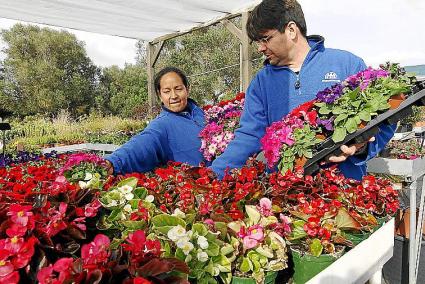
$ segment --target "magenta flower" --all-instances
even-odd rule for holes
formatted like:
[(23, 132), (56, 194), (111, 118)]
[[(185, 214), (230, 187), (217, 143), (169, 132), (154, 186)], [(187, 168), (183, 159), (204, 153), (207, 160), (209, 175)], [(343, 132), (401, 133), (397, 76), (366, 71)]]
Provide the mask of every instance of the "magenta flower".
[(238, 236), (242, 238), (243, 245), (245, 250), (253, 248), (259, 245), (264, 239), (264, 230), (262, 226), (258, 224), (253, 226), (252, 226), (247, 229), (247, 231), (245, 227), (242, 227), (240, 233), (239, 231)]
[(272, 208), (272, 203), (270, 199), (266, 198), (261, 198), (259, 204), (257, 207), (258, 211), (264, 216), (269, 217), (267, 216), (272, 216), (273, 214), (271, 210)]
[(81, 249), (81, 257), (85, 265), (94, 264), (103, 264), (107, 262), (109, 255), (109, 249), (110, 241), (108, 237), (102, 234), (98, 234), (91, 243), (83, 245)]

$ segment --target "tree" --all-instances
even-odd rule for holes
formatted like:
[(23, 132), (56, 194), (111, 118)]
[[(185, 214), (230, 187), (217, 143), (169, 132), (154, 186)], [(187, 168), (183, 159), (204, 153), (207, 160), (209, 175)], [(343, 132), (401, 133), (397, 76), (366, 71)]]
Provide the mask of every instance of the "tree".
[(127, 64), (124, 69), (120, 69), (116, 66), (109, 67), (102, 69), (103, 73), (100, 80), (100, 94), (96, 99), (96, 105), (102, 112), (117, 115), (124, 117), (134, 117), (140, 115), (137, 113), (141, 106), (145, 105), (147, 101), (147, 75), (145, 67), (139, 64), (133, 65)]
[(3, 62), (4, 72), (4, 82), (3, 95), (8, 103), (7, 108), (12, 110), (15, 114), (23, 116), (39, 113), (43, 114), (54, 115), (62, 109), (66, 109), (75, 116), (87, 113), (93, 107), (99, 71), (87, 56), (83, 42), (77, 40), (73, 34), (65, 31), (60, 31), (29, 25), (16, 24), (9, 30), (2, 30), (1, 36), (7, 47), (2, 50), (6, 56)]

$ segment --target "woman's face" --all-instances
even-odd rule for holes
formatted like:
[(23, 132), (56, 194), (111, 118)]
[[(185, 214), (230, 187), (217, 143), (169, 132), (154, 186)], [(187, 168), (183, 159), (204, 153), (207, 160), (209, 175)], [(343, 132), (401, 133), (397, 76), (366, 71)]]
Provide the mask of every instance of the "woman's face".
[(166, 108), (173, 112), (178, 112), (182, 111), (186, 108), (187, 104), (188, 94), (188, 90), (185, 86), (181, 78), (177, 73), (173, 72), (169, 72), (161, 77), (160, 82), (160, 98), (162, 102)]

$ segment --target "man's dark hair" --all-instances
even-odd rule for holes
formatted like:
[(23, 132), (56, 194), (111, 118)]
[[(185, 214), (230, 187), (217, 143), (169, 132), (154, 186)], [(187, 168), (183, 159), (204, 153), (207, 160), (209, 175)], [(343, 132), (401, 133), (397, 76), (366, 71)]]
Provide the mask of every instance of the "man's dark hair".
[(175, 67), (173, 67), (169, 66), (171, 67), (166, 67), (159, 71), (156, 75), (154, 81), (154, 86), (156, 94), (159, 95), (160, 93), (160, 81), (163, 76), (169, 73), (173, 72), (177, 74), (181, 79), (184, 85), (188, 90), (189, 86), (189, 82), (186, 76), (183, 71)]
[(259, 40), (267, 30), (278, 29), (281, 33), (284, 28), (291, 21), (295, 22), (303, 36), (306, 37), (307, 29), (303, 11), (300, 4), (295, 0), (264, 0), (257, 6), (256, 6), (249, 16), (247, 24), (247, 32), (250, 39), (254, 41)]

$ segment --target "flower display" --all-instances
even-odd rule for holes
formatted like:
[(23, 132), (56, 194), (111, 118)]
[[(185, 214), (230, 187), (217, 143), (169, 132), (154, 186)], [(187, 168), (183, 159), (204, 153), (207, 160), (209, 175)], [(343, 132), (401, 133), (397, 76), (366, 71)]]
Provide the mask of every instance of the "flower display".
[(206, 125), (204, 129), (200, 132), (200, 136), (202, 145), (200, 150), (207, 161), (211, 161), (222, 153), (223, 153), (230, 141), (234, 140), (234, 131), (239, 126), (239, 122), (244, 103), (244, 93), (239, 93), (234, 99), (220, 102), (219, 104), (214, 106), (208, 105), (203, 108), (205, 113)]
[(389, 63), (378, 69), (368, 68), (354, 75), (339, 83), (318, 92), (315, 99), (307, 102), (294, 109), (279, 121), (272, 123), (266, 130), (261, 141), (268, 167), (273, 168), (277, 165), (282, 174), (289, 170), (293, 170), (296, 164), (303, 166), (307, 159), (311, 159), (320, 143), (328, 138), (337, 143), (343, 141), (347, 135), (353, 133), (366, 124), (375, 116), (389, 109), (391, 98), (397, 94), (410, 92), (412, 81), (398, 65)]

